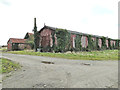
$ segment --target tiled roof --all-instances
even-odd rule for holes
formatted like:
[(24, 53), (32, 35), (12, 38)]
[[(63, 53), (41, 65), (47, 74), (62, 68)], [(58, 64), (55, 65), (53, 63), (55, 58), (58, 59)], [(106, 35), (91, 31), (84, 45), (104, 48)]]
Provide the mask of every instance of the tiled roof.
[(14, 38), (10, 38), (9, 41), (11, 41), (13, 43), (26, 43), (26, 39), (22, 39)]

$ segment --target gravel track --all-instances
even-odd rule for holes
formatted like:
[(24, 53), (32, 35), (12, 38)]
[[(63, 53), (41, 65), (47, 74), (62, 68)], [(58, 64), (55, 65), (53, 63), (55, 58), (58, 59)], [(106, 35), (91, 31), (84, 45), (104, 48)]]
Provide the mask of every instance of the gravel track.
[[(11, 73), (9, 73), (7, 78), (4, 77), (3, 79), (2, 86), (4, 88), (118, 88), (118, 84), (117, 86), (118, 80), (118, 61), (101, 61), (83, 60), (71, 60), (58, 58), (54, 58), (38, 56), (23, 55), (13, 54), (8, 54), (4, 53), (3, 56), (19, 63), (23, 66), (21, 69)], [(50, 64), (44, 63), (42, 63), (42, 61), (52, 62), (54, 62)]]

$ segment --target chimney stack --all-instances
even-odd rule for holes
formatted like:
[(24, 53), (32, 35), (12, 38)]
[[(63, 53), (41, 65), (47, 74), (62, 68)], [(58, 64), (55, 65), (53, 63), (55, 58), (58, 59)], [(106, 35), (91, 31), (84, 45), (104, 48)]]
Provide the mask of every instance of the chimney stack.
[(36, 27), (36, 18), (34, 18), (34, 27)]

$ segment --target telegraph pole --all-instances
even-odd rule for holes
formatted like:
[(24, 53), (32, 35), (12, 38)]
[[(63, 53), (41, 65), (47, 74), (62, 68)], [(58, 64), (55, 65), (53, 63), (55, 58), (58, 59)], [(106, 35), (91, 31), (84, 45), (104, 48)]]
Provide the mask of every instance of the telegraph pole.
[(34, 34), (34, 49), (36, 53), (37, 51), (37, 29), (36, 22), (36, 18), (34, 18), (34, 30), (33, 28)]

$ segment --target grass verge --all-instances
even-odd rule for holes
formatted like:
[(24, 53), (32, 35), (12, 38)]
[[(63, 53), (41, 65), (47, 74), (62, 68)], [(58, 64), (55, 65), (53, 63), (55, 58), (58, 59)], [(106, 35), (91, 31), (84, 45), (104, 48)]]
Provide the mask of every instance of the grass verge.
[(0, 51), (5, 52), (7, 51), (7, 48), (0, 48)]
[(43, 53), (39, 52), (27, 51), (9, 51), (8, 53), (16, 54), (31, 55), (42, 56), (53, 57), (62, 58), (71, 59), (86, 60), (118, 60), (118, 50), (106, 50), (102, 51), (98, 51), (86, 52), (70, 53), (45, 53), (41, 52)]
[(0, 68), (0, 73), (8, 73), (12, 71), (15, 71), (20, 68), (20, 65), (17, 63), (13, 62), (10, 60), (4, 58), (0, 58), (0, 64), (1, 70)]

